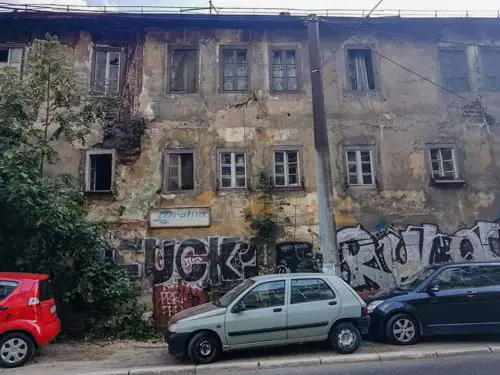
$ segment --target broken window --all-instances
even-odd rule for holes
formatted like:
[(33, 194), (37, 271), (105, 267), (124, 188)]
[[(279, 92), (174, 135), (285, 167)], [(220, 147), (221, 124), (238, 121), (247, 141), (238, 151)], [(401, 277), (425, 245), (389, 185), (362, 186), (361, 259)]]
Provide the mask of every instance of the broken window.
[(298, 80), (297, 57), (297, 52), (294, 50), (288, 50), (271, 50), (272, 58), (272, 75), (271, 77), (272, 91), (279, 92), (294, 91), (298, 91)]
[(108, 192), (112, 190), (114, 175), (115, 154), (113, 150), (92, 150), (87, 152), (86, 186), (86, 191), (91, 192)]
[(279, 187), (294, 186), (300, 186), (299, 159), (299, 150), (280, 150), (274, 152), (274, 185)]
[(351, 49), (347, 51), (348, 55), (349, 88), (352, 90), (362, 91), (375, 90), (374, 70), (371, 50), (367, 49)]
[(484, 88), (489, 91), (500, 91), (500, 49), (484, 49), (482, 52), (483, 68), (484, 84)]
[(194, 156), (193, 152), (168, 152), (166, 155), (166, 181), (165, 190), (173, 192), (180, 191), (189, 191), (194, 190)]
[(175, 48), (170, 50), (169, 67), (169, 85), (170, 91), (176, 92), (193, 93), (197, 91), (198, 57), (198, 52), (196, 48), (192, 47), (193, 48)]
[(92, 90), (95, 94), (104, 95), (116, 95), (120, 89), (120, 81), (122, 58), (122, 54), (120, 49), (99, 47), (94, 49), (94, 62), (93, 73)]
[(10, 47), (0, 47), (0, 67), (11, 67), (16, 68), (20, 70), (22, 66), (23, 54), (23, 47), (17, 47), (16, 48)]
[(248, 91), (248, 63), (247, 58), (248, 54), (246, 49), (222, 49), (221, 55), (222, 65), (222, 91)]
[(347, 181), (349, 185), (375, 185), (375, 180), (373, 164), (373, 149), (350, 149), (346, 151)]
[(450, 147), (444, 147), (442, 148), (430, 148), (431, 165), (432, 173), (432, 177), (436, 180), (455, 180), (458, 176), (455, 152), (454, 148)]
[(221, 188), (245, 188), (247, 185), (246, 160), (246, 154), (243, 152), (220, 152), (220, 184)]
[(443, 84), (446, 89), (454, 91), (469, 91), (470, 89), (468, 67), (466, 51), (461, 49), (459, 50), (440, 49), (439, 52), (439, 57)]

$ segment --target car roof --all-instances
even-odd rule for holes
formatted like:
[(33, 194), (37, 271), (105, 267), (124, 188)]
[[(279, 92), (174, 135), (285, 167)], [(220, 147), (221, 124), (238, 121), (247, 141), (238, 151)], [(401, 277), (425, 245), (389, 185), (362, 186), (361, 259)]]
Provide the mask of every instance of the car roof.
[(303, 277), (330, 277), (334, 275), (329, 275), (322, 273), (281, 273), (279, 274), (272, 274), (268, 275), (256, 276), (251, 278), (252, 280), (257, 281), (270, 280), (278, 278), (289, 278), (296, 277), (300, 278)]
[(446, 262), (436, 263), (432, 265), (429, 265), (428, 268), (435, 268), (437, 269), (446, 267), (461, 266), (467, 266), (488, 265), (499, 265), (500, 267), (500, 261), (473, 261), (465, 262), (467, 261), (461, 262), (453, 262), (449, 261), (451, 262)]
[(49, 278), (49, 276), (44, 274), (23, 273), (11, 272), (0, 272), (0, 279), (9, 280), (44, 280)]

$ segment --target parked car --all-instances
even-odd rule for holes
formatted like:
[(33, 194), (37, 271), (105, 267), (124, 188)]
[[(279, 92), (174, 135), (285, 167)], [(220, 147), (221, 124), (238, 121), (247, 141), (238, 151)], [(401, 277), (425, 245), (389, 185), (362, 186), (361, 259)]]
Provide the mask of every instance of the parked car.
[(363, 334), (368, 332), (370, 321), (366, 305), (351, 287), (338, 277), (321, 274), (277, 274), (246, 279), (215, 302), (205, 304), (182, 311), (171, 318), (165, 338), (171, 355), (190, 358), (195, 363), (209, 363), (215, 361), (221, 352), (240, 349), (266, 347), (287, 344), (328, 340), (339, 353), (346, 354), (356, 352), (361, 340), (360, 330)]
[(427, 267), (405, 281), (392, 291), (375, 296), (367, 301), (372, 321), (371, 331), (377, 334), (382, 334), (395, 344), (404, 345), (415, 344), (423, 335), (444, 335), (496, 333), (500, 333), (500, 262), (469, 262), (440, 264)]
[(18, 273), (0, 273), (0, 366), (10, 368), (22, 366), (30, 360), (36, 349), (44, 346), (58, 335), (61, 329), (60, 322), (57, 316), (55, 302), (53, 296), (49, 277), (45, 275)]

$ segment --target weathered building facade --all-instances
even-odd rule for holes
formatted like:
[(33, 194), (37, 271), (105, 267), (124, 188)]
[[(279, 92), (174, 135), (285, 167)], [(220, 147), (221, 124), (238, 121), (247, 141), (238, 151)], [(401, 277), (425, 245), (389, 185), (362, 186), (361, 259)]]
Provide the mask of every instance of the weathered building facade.
[[(89, 217), (112, 223), (116, 245), (115, 262), (128, 265), (139, 277), (153, 276), (162, 317), (206, 299), (203, 288), (258, 274), (258, 262), (271, 262), (280, 271), (294, 271), (307, 254), (318, 251), (318, 227), (311, 94), (305, 19), (291, 16), (132, 15), (44, 14), (1, 14), (0, 55), (9, 57), (10, 50), (50, 31), (72, 48), (75, 67), (96, 95), (118, 93), (128, 118), (113, 129), (94, 129), (84, 146), (60, 145), (63, 160), (57, 169), (77, 176), (86, 195)], [(495, 222), (500, 212), (498, 195), (500, 148), (497, 141), (500, 119), (500, 29), (497, 19), (408, 19), (394, 18), (366, 20), (354, 37), (343, 43), (360, 19), (328, 18), (321, 25), (321, 45), (324, 63), (323, 75), (335, 193), (339, 249), (343, 277), (359, 290), (387, 288), (426, 265), (441, 261), (499, 258), (500, 254), (500, 225)], [(242, 214), (246, 210), (256, 213), (263, 209), (258, 182), (266, 169), (276, 195), (285, 197), (288, 204), (282, 214), (291, 220), (281, 231), (276, 253), (262, 257), (252, 239), (253, 232)], [(137, 120), (136, 112), (147, 122)]]

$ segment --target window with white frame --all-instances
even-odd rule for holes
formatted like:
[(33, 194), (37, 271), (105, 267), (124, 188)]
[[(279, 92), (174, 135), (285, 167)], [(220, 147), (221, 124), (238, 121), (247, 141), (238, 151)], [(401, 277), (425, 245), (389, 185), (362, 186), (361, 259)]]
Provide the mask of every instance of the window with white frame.
[(362, 91), (375, 90), (374, 68), (373, 64), (372, 53), (370, 49), (347, 49), (348, 71), (348, 81), (350, 90)]
[(300, 186), (299, 157), (299, 150), (276, 150), (274, 153), (274, 185), (278, 187), (296, 186)]
[(220, 153), (219, 163), (220, 161), (220, 188), (247, 188), (246, 153), (244, 152), (228, 152), (224, 151)]
[(455, 151), (454, 147), (430, 147), (430, 151), (431, 169), (432, 177), (436, 180), (454, 180), (458, 179), (458, 172)]
[(371, 186), (375, 184), (375, 178), (373, 156), (373, 149), (365, 148), (356, 149), (354, 148), (350, 148), (345, 151), (346, 167), (346, 176), (348, 184), (354, 186)]
[(22, 66), (23, 54), (23, 47), (12, 47), (4, 46), (0, 45), (0, 68), (5, 67), (11, 67), (16, 68), (20, 70)]
[(165, 160), (166, 162), (166, 179), (164, 189), (166, 191), (190, 191), (194, 190), (194, 153), (191, 151), (167, 151)]
[(122, 61), (122, 52), (120, 48), (104, 47), (96, 47), (94, 50), (92, 86), (93, 93), (101, 95), (116, 95), (120, 89), (120, 81)]
[(114, 179), (115, 163), (115, 150), (88, 150), (86, 153), (86, 164), (85, 187), (86, 192), (108, 192), (112, 191)]

